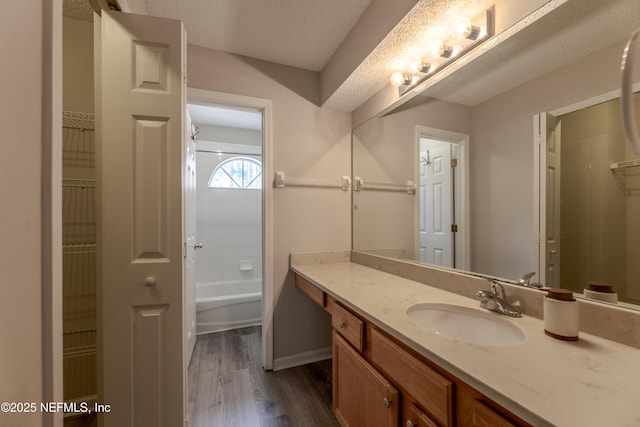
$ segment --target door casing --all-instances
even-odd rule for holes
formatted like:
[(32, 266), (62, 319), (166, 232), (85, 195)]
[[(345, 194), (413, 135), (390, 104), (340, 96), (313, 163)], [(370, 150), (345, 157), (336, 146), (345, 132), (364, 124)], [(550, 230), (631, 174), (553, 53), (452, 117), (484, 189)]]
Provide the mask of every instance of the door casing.
[(187, 96), (188, 102), (252, 109), (261, 111), (263, 117), (262, 140), (262, 174), (263, 178), (262, 201), (262, 331), (262, 363), (265, 370), (273, 370), (273, 323), (274, 301), (273, 274), (273, 188), (270, 184), (270, 179), (273, 175), (272, 105), (272, 101), (267, 99), (246, 96), (194, 88), (187, 88)]

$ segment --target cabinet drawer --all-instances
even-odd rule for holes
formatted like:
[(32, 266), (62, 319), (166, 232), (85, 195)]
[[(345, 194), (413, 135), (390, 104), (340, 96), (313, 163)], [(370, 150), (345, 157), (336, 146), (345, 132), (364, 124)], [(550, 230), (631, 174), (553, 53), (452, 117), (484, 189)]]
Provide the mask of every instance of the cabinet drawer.
[(474, 402), (473, 410), (472, 425), (475, 427), (515, 427), (515, 425), (506, 419), (500, 414), (496, 412), (482, 402), (476, 399)]
[(334, 303), (332, 309), (332, 327), (336, 330), (352, 345), (361, 353), (364, 349), (364, 322), (338, 303)]
[(306, 294), (314, 301), (322, 307), (325, 307), (325, 293), (319, 288), (313, 284), (302, 277), (296, 274), (295, 277), (295, 281), (296, 287)]
[(453, 383), (429, 367), (378, 331), (372, 328), (369, 344), (372, 362), (385, 372), (390, 380), (406, 391), (413, 399), (417, 403), (427, 411), (432, 418), (440, 424), (446, 426), (453, 426)]
[(410, 403), (405, 403), (405, 407), (402, 408), (404, 413), (403, 420), (401, 426), (412, 427), (438, 427), (437, 423), (433, 421), (422, 411), (414, 404)]

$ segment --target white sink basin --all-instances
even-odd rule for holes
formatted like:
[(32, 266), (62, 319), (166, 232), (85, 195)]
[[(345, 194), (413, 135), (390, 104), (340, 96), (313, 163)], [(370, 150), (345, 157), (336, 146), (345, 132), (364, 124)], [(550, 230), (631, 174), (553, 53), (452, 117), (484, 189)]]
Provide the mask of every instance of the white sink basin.
[(524, 341), (526, 335), (519, 327), (500, 317), (501, 315), (485, 311), (450, 304), (432, 303), (412, 305), (407, 311), (408, 317), (421, 328), (447, 338), (483, 346), (509, 346), (516, 345)]

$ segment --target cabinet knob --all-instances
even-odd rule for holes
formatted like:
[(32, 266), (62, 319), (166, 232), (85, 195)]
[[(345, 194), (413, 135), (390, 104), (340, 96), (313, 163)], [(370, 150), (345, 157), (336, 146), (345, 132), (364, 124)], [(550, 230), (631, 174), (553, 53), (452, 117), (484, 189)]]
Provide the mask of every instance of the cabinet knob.
[(391, 406), (391, 401), (387, 398), (385, 397), (383, 400), (383, 401), (385, 408), (390, 408)]
[(346, 325), (347, 324), (343, 321), (339, 321), (338, 324), (339, 328), (341, 328), (341, 329), (345, 327)]
[(417, 426), (410, 420), (407, 420), (406, 425), (406, 427), (413, 427)]

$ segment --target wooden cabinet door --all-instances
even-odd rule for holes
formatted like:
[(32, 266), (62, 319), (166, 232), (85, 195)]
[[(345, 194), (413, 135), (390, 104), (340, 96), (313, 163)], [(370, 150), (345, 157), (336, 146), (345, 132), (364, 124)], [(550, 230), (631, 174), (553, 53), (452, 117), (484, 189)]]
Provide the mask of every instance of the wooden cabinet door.
[(399, 418), (399, 392), (338, 334), (334, 330), (333, 337), (333, 410), (336, 417), (343, 427), (375, 426), (379, 427), (392, 426), (397, 426)]

